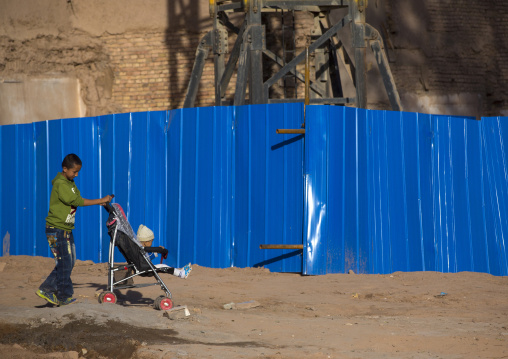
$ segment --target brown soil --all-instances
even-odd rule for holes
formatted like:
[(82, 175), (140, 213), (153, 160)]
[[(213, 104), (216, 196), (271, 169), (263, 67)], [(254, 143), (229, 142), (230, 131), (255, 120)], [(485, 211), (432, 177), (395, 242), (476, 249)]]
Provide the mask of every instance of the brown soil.
[[(302, 276), (298, 274), (271, 273), (266, 269), (212, 269), (195, 265), (189, 279), (183, 280), (167, 275), (163, 278), (172, 292), (175, 305), (187, 305), (191, 316), (169, 319), (153, 307), (154, 299), (162, 293), (158, 285), (118, 291), (118, 304), (99, 304), (96, 296), (106, 288), (106, 264), (78, 261), (73, 273), (75, 293), (80, 303), (54, 308), (33, 293), (54, 265), (51, 258), (21, 256), (0, 257), (0, 358), (298, 358), (502, 358), (508, 356), (508, 278), (479, 273), (446, 274), (433, 272), (395, 273), (388, 275), (337, 274), (321, 276)], [(259, 302), (260, 306), (248, 309), (224, 309), (224, 304), (251, 301)], [(155, 282), (149, 278), (135, 278), (135, 284)]]

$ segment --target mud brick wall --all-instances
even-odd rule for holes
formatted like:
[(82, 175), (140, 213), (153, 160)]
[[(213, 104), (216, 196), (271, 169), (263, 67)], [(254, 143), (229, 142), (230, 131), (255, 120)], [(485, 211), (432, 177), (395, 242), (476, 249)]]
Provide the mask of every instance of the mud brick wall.
[[(114, 77), (112, 96), (112, 102), (124, 112), (152, 111), (179, 108), (183, 106), (191, 71), (194, 63), (196, 50), (200, 40), (204, 34), (182, 31), (178, 32), (147, 32), (125, 33), (117, 35), (108, 35), (103, 37), (104, 51), (109, 55), (109, 65), (113, 69)], [(215, 105), (213, 55), (211, 49), (204, 69), (195, 103), (195, 107), (210, 106)], [(297, 13), (301, 23), (297, 24), (296, 30), (298, 51), (302, 51), (308, 41), (304, 34), (312, 23), (312, 17), (305, 13)], [(226, 100), (232, 100), (236, 81), (236, 72), (231, 79), (229, 89), (226, 95)], [(229, 52), (233, 47), (236, 35), (229, 33)], [(304, 91), (303, 85), (298, 83), (298, 91), (301, 97)], [(268, 67), (265, 71), (265, 78), (271, 76)], [(274, 91), (281, 92), (279, 86), (274, 86)], [(298, 69), (303, 72), (304, 63)], [(280, 25), (280, 21), (274, 26), (278, 29)]]
[[(0, 32), (0, 81), (22, 81), (33, 78), (54, 76), (80, 80), (80, 96), (86, 107), (86, 117), (112, 113), (165, 110), (182, 107), (194, 61), (197, 46), (206, 29), (202, 27), (195, 31), (180, 29), (167, 31), (164, 24), (151, 29), (132, 27), (128, 30), (94, 33), (72, 28), (72, 24), (67, 24), (67, 31), (42, 31), (35, 35), (22, 16), (15, 13), (9, 15), (18, 28), (26, 28), (27, 32), (24, 36), (14, 36), (8, 31)], [(379, 30), (384, 39), (395, 82), (401, 96), (410, 95), (417, 99), (428, 97), (431, 104), (447, 96), (456, 96), (460, 108), (468, 105), (471, 98), (478, 103), (478, 114), (485, 116), (508, 115), (508, 19), (508, 0), (428, 0), (411, 2), (406, 0), (377, 0), (369, 3), (366, 20)], [(374, 109), (390, 109), (375, 63), (371, 57), (368, 74), (368, 107)], [(213, 106), (215, 102), (213, 58), (211, 51), (205, 66), (197, 96), (195, 106)], [(281, 38), (279, 13), (265, 14), (268, 48), (281, 57)], [(308, 13), (296, 12), (295, 30), (297, 53), (308, 45), (312, 18)], [(270, 88), (270, 97), (284, 98), (281, 81)], [(264, 71), (265, 81), (279, 67), (267, 61)], [(226, 99), (232, 99), (236, 81), (236, 74), (232, 77)], [(230, 33), (228, 50), (232, 49), (236, 35)], [(297, 82), (297, 92), (302, 98), (304, 86)], [(292, 19), (286, 13), (285, 24), (290, 26)], [(294, 92), (290, 77), (287, 92)], [(454, 114), (457, 108), (451, 108), (447, 113)], [(299, 65), (299, 71), (303, 72), (304, 63)], [(316, 70), (311, 68), (311, 79)], [(291, 39), (286, 38), (286, 46)]]
[[(106, 51), (109, 55), (110, 63), (114, 73), (114, 79), (112, 99), (123, 111), (129, 112), (167, 110), (174, 108), (182, 108), (195, 56), (195, 52), (201, 36), (200, 34), (185, 32), (173, 33), (169, 34), (164, 32), (139, 33), (127, 33), (119, 35), (110, 35), (104, 38)], [(213, 74), (213, 62), (210, 58), (206, 63), (203, 75), (203, 80), (196, 101), (196, 106), (210, 106), (214, 104)]]
[(491, 113), (493, 108), (504, 104), (505, 109), (508, 105), (508, 88), (507, 84), (508, 78), (508, 2), (503, 0), (488, 4), (475, 1), (460, 0), (455, 2), (448, 1), (443, 4), (437, 1), (430, 2), (429, 9), (430, 20), (429, 33), (433, 37), (431, 42), (436, 44), (428, 66), (434, 70), (429, 75), (429, 82), (442, 92), (451, 91), (459, 91), (479, 93), (483, 96), (482, 113)]
[(477, 0), (428, 0), (421, 2), (408, 2), (404, 0), (384, 0), (384, 6), (377, 8), (371, 7), (370, 19), (378, 15), (376, 27), (380, 29), (386, 42), (392, 70), (399, 92), (420, 95), (445, 95), (466, 93), (477, 94), (480, 99), (479, 115), (499, 115), (500, 111), (508, 108), (508, 40), (508, 2), (504, 0), (481, 1)]

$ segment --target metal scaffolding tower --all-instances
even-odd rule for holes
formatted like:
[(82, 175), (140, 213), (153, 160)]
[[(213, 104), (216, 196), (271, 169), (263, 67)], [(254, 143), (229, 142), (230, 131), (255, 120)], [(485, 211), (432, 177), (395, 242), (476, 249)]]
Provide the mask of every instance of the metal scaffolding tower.
[[(305, 61), (306, 53), (313, 53), (314, 80), (309, 85), (311, 93), (309, 103), (314, 104), (334, 104), (341, 105), (350, 104), (360, 108), (366, 108), (367, 102), (366, 79), (366, 50), (369, 45), (375, 56), (392, 109), (396, 111), (401, 111), (400, 100), (382, 43), (382, 39), (377, 30), (365, 22), (365, 14), (368, 0), (210, 0), (210, 14), (213, 20), (213, 29), (202, 38), (197, 48), (195, 61), (188, 86), (184, 107), (193, 107), (205, 62), (211, 48), (214, 59), (215, 87), (215, 105), (232, 104), (224, 98), (236, 68), (236, 80), (233, 105), (273, 103), (278, 102), (303, 102), (305, 98), (299, 98), (296, 89), (296, 81), (305, 82), (305, 75), (297, 70), (297, 65)], [(262, 13), (272, 12), (280, 12), (282, 17), (282, 37), (289, 27), (284, 24), (284, 12), (293, 14), (293, 37), (294, 35), (294, 11), (306, 11), (315, 16), (310, 45), (300, 53), (296, 53), (294, 36), (292, 40), (293, 48), (287, 48), (283, 37), (282, 57), (267, 48), (265, 27), (262, 23)], [(339, 68), (339, 61), (343, 64), (355, 87), (356, 94), (354, 98), (343, 97), (343, 88)], [(351, 30), (352, 57), (348, 54), (341, 41), (340, 32), (348, 24)], [(263, 76), (263, 61), (270, 61), (276, 63), (280, 69), (267, 78)], [(333, 25), (330, 21), (330, 10), (348, 8), (347, 14)], [(228, 16), (231, 12), (244, 13), (243, 23), (237, 28), (230, 20)], [(283, 84), (283, 98), (270, 98), (271, 88), (276, 83)], [(293, 77), (294, 98), (286, 98), (287, 77)], [(236, 33), (237, 37), (227, 61), (229, 31)]]

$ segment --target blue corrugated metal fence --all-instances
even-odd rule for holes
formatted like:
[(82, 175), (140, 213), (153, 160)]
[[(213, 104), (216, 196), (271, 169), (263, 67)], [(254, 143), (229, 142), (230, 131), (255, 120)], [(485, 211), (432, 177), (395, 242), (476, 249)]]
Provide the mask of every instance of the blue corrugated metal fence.
[[(153, 229), (157, 243), (170, 249), (168, 264), (178, 266), (190, 262), (212, 267), (243, 267), (264, 265), (272, 270), (318, 274), (342, 272), (385, 273), (396, 271), (432, 270), (450, 272), (468, 270), (503, 275), (508, 274), (507, 253), (504, 236), (508, 234), (507, 211), (507, 161), (504, 143), (506, 118), (485, 118), (480, 121), (467, 118), (364, 110), (333, 106), (308, 106), (305, 135), (276, 134), (277, 128), (299, 128), (304, 121), (301, 103), (234, 107), (212, 107), (58, 120), (29, 124), (0, 126), (0, 234), (4, 243), (3, 253), (50, 256), (44, 230), (52, 179), (60, 169), (64, 154), (74, 152), (82, 158), (84, 165), (76, 181), (84, 198), (97, 198), (114, 192), (116, 202), (122, 205), (134, 231), (142, 223)], [(104, 223), (106, 212), (98, 206), (79, 208), (75, 234), (78, 258), (106, 262), (109, 240)], [(304, 250), (261, 250), (258, 245), (265, 244), (304, 244)]]
[(473, 119), (397, 112), (373, 111), (340, 107), (311, 106), (307, 109), (305, 157), (306, 194), (304, 247), (306, 251), (305, 274), (320, 274), (353, 271), (361, 273), (388, 273), (396, 271), (440, 271), (445, 272), (476, 271), (502, 275), (508, 275), (507, 251), (504, 237), (508, 230), (506, 151), (502, 142), (506, 131), (503, 125), (507, 119), (497, 118), (485, 118), (479, 121)]

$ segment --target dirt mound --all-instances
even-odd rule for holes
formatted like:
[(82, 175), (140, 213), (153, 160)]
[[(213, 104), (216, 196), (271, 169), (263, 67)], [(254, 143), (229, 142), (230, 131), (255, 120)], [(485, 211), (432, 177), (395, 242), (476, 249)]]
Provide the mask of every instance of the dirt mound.
[[(502, 357), (508, 355), (508, 307), (505, 300), (508, 295), (508, 277), (497, 277), (480, 273), (466, 273), (446, 274), (433, 272), (395, 273), (388, 275), (338, 274), (312, 277), (289, 273), (272, 273), (262, 268), (239, 268), (217, 269), (195, 266), (187, 281), (170, 276), (162, 277), (172, 292), (175, 305), (186, 305), (190, 312), (189, 316), (171, 320), (153, 307), (154, 299), (162, 293), (158, 285), (118, 291), (118, 305), (98, 304), (97, 295), (107, 287), (106, 264), (96, 264), (90, 261), (78, 261), (72, 276), (78, 303), (62, 307), (52, 307), (33, 293), (53, 267), (53, 259), (24, 256), (0, 257), (0, 358), (164, 358), (377, 358), (440, 357), (457, 358)], [(224, 309), (224, 304), (255, 301), (260, 304), (247, 309)], [(155, 283), (149, 278), (136, 278), (136, 283)]]

